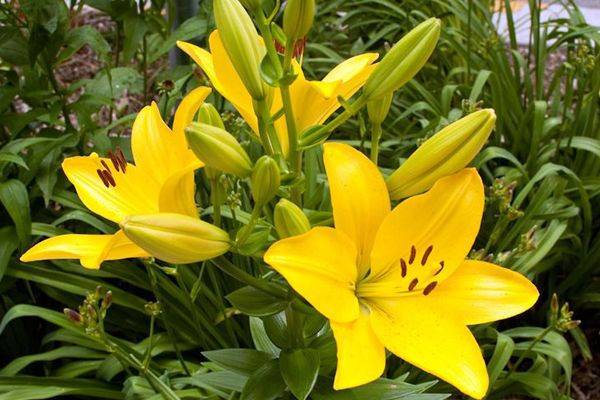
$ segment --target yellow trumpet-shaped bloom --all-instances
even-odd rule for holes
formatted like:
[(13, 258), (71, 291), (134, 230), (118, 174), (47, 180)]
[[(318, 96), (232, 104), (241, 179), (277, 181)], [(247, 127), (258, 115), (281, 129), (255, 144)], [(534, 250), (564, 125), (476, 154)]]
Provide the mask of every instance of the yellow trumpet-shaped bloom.
[[(290, 87), (290, 92), (297, 130), (300, 132), (313, 125), (322, 123), (341, 106), (337, 97), (349, 98), (361, 88), (368, 78), (374, 67), (373, 63), (379, 56), (375, 53), (367, 53), (345, 60), (333, 69), (320, 81), (312, 81), (306, 79), (299, 64), (294, 60), (294, 68), (298, 76)], [(177, 42), (178, 47), (189, 55), (200, 67), (210, 80), (216, 90), (232, 104), (255, 132), (258, 132), (258, 123), (253, 108), (252, 98), (236, 71), (223, 46), (219, 31), (215, 30), (211, 33), (209, 40), (210, 52), (187, 42)], [(274, 123), (283, 151), (287, 153), (288, 139), (285, 117), (281, 117)], [(279, 91), (275, 90), (271, 110), (272, 115), (282, 108), (282, 103)]]
[[(174, 213), (198, 217), (195, 201), (194, 170), (203, 165), (188, 148), (184, 132), (185, 127), (189, 124), (211, 90), (206, 87), (199, 87), (188, 94), (177, 107), (172, 130), (165, 124), (155, 103), (142, 109), (138, 114), (132, 127), (131, 148), (135, 164), (128, 164), (120, 151), (113, 153), (107, 159), (95, 154), (66, 158), (62, 164), (63, 171), (74, 186), (80, 199), (88, 209), (101, 216), (118, 224), (131, 215), (163, 213)], [(149, 257), (148, 253), (129, 240), (121, 229), (113, 234), (68, 234), (49, 238), (35, 245), (20, 257), (23, 262), (51, 259), (78, 259), (85, 268), (99, 268), (102, 261), (138, 257)]]
[(473, 244), (479, 229), (484, 205), (484, 191), (481, 179), (475, 169), (465, 169), (437, 181), (428, 192), (405, 200), (392, 210), (385, 183), (376, 166), (361, 153), (347, 145), (329, 143), (324, 145), (324, 160), (331, 191), (335, 228), (317, 227), (304, 234), (280, 240), (270, 247), (264, 257), (265, 261), (285, 277), (289, 284), (329, 320), (337, 345), (338, 364), (334, 384), (335, 389), (351, 388), (377, 379), (384, 372), (386, 348), (406, 361), (450, 383), (469, 396), (481, 399), (488, 389), (488, 376), (480, 348), (467, 326), (511, 317), (530, 308), (538, 298), (537, 288), (523, 276), (513, 271), (485, 262), (465, 259)]

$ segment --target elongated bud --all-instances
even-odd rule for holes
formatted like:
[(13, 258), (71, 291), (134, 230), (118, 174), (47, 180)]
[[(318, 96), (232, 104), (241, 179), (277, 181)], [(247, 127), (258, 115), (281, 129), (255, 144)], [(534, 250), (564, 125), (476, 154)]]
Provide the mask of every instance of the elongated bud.
[(393, 96), (393, 92), (389, 92), (380, 98), (369, 101), (367, 104), (368, 115), (371, 122), (375, 124), (381, 124), (385, 119), (389, 111), (392, 102)]
[(255, 27), (252, 21), (244, 8), (238, 0), (213, 0), (213, 7), (216, 24), (224, 47), (235, 69), (247, 90), (253, 98), (257, 100), (264, 99), (266, 95), (266, 88), (261, 79), (259, 66), (266, 52), (264, 48), (260, 46), (259, 37)]
[(436, 45), (440, 35), (441, 23), (439, 19), (435, 18), (431, 18), (423, 22), (414, 28), (399, 40), (378, 64), (365, 84), (363, 93), (369, 100), (383, 97), (385, 95), (398, 89), (414, 77), (423, 66), (432, 53)]
[(198, 122), (217, 127), (221, 129), (226, 129), (220, 115), (216, 108), (210, 103), (203, 103), (198, 112), (198, 116), (197, 120)]
[(263, 156), (257, 161), (252, 173), (251, 180), (251, 184), (252, 194), (255, 202), (258, 206), (262, 206), (271, 200), (275, 195), (280, 185), (280, 171), (276, 161), (272, 158), (268, 156)]
[(185, 130), (185, 132), (188, 144), (196, 156), (208, 166), (243, 178), (248, 176), (252, 171), (252, 164), (248, 155), (236, 139), (231, 134), (224, 130), (207, 124), (192, 122)]
[(83, 321), (81, 314), (75, 310), (69, 308), (65, 308), (64, 307), (63, 312), (68, 319), (77, 324), (79, 324)]
[(295, 41), (306, 36), (312, 26), (315, 13), (315, 0), (288, 0), (284, 11), (283, 20), (283, 29), (287, 38)]
[(310, 223), (307, 217), (298, 206), (286, 199), (281, 199), (274, 208), (274, 223), (276, 231), (280, 239), (298, 235), (308, 232), (311, 227)]
[(495, 124), (496, 117), (493, 109), (484, 109), (466, 116), (444, 128), (422, 144), (387, 180), (387, 185), (392, 199), (400, 199), (427, 191), (440, 178), (454, 173), (467, 166), (479, 152), (488, 138)]
[(158, 214), (137, 215), (128, 217), (121, 223), (121, 227), (128, 238), (133, 242), (156, 258), (175, 264), (185, 264), (210, 259), (223, 254), (229, 250), (230, 242), (228, 234), (221, 229), (211, 224), (189, 216), (171, 213), (160, 213)]

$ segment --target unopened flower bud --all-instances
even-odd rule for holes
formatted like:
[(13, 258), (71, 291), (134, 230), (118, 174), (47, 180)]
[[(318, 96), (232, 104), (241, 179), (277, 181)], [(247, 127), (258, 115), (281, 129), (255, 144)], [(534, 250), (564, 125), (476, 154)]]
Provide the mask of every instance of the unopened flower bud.
[(280, 171), (276, 161), (272, 158), (268, 156), (262, 156), (257, 162), (252, 172), (251, 183), (252, 194), (255, 202), (258, 206), (262, 206), (271, 200), (275, 195), (280, 185)]
[(196, 156), (208, 166), (225, 172), (230, 173), (242, 178), (247, 177), (252, 171), (252, 164), (248, 155), (236, 139), (229, 133), (223, 129), (202, 123), (192, 122), (185, 130), (185, 132), (188, 144)]
[(113, 296), (112, 291), (110, 291), (110, 290), (106, 292), (102, 300), (101, 309), (105, 310), (109, 308), (112, 304), (113, 300)]
[(369, 100), (379, 98), (398, 89), (414, 77), (423, 66), (432, 53), (436, 45), (439, 38), (441, 27), (441, 23), (439, 19), (435, 18), (430, 18), (417, 26), (400, 39), (377, 65), (373, 72), (365, 84), (363, 93)]
[(264, 48), (260, 45), (258, 33), (251, 19), (242, 5), (238, 0), (213, 0), (213, 7), (216, 24), (224, 47), (235, 69), (247, 90), (255, 100), (260, 100), (265, 98), (267, 89), (263, 83), (260, 76), (260, 64), (266, 52)]
[(311, 227), (310, 223), (307, 217), (303, 212), (302, 209), (290, 201), (282, 198), (275, 207), (274, 212), (274, 221), (275, 229), (280, 239), (282, 239), (302, 234), (308, 232)]
[(219, 113), (213, 105), (209, 103), (203, 103), (198, 112), (198, 117), (197, 121), (205, 124), (220, 128), (221, 129), (226, 129)]
[(221, 229), (211, 224), (189, 216), (170, 213), (158, 213), (160, 214), (137, 215), (128, 217), (121, 223), (121, 227), (128, 238), (133, 242), (156, 258), (175, 264), (185, 264), (210, 259), (223, 254), (229, 250), (230, 242), (228, 234)]
[(381, 124), (385, 119), (389, 111), (392, 102), (393, 96), (393, 92), (389, 92), (382, 97), (369, 101), (367, 104), (368, 115), (370, 120), (373, 124)]
[(315, 0), (288, 0), (284, 11), (283, 20), (283, 30), (288, 39), (295, 41), (306, 36), (312, 26), (315, 13)]
[(77, 324), (79, 324), (82, 322), (82, 318), (81, 314), (74, 310), (69, 308), (64, 308), (63, 312), (68, 319)]
[(482, 148), (489, 136), (495, 124), (496, 117), (493, 109), (484, 109), (471, 114), (449, 125), (424, 142), (386, 181), (391, 198), (395, 200), (404, 198), (424, 192), (433, 186), (438, 179), (455, 173), (468, 165)]

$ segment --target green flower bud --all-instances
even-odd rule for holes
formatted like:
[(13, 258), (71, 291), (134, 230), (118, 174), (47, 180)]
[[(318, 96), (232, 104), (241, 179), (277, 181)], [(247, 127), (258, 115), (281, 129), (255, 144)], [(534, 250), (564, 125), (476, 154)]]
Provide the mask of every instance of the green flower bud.
[(220, 128), (221, 129), (226, 129), (220, 115), (216, 109), (212, 104), (208, 103), (203, 103), (198, 112), (198, 116), (197, 121), (205, 124)]
[(280, 171), (276, 161), (272, 158), (268, 156), (262, 156), (257, 162), (252, 172), (251, 181), (251, 187), (254, 200), (258, 206), (262, 206), (271, 200), (275, 195), (280, 186)]
[(283, 20), (283, 30), (288, 39), (296, 41), (306, 36), (312, 26), (315, 13), (315, 0), (288, 0), (284, 11)]
[(441, 26), (440, 20), (436, 18), (432, 18), (423, 22), (414, 28), (399, 40), (378, 64), (364, 86), (364, 95), (370, 100), (380, 98), (391, 92), (393, 92), (401, 87), (416, 75), (416, 74), (423, 66), (433, 51), (439, 38)]
[(223, 129), (202, 123), (192, 122), (185, 130), (185, 132), (188, 144), (196, 156), (208, 166), (237, 176), (243, 178), (248, 176), (252, 171), (252, 164), (248, 155), (236, 139), (229, 133)]
[(214, 258), (227, 252), (232, 245), (227, 232), (213, 225), (195, 218), (181, 214), (159, 213), (160, 214), (137, 215), (128, 217), (121, 223), (121, 227), (126, 235), (130, 240), (156, 258), (175, 264), (186, 264)]
[(393, 92), (389, 92), (380, 98), (369, 101), (367, 104), (368, 115), (370, 120), (373, 124), (381, 124), (385, 119), (390, 109), (393, 97)]
[(260, 64), (266, 52), (264, 48), (260, 45), (259, 36), (253, 23), (243, 6), (238, 0), (213, 0), (214, 15), (217, 27), (225, 49), (235, 69), (247, 90), (254, 99), (259, 100), (265, 98), (267, 89), (263, 83), (260, 76)]
[(426, 141), (388, 178), (387, 183), (391, 198), (397, 200), (427, 191), (439, 178), (455, 173), (468, 165), (482, 148), (494, 127), (496, 118), (494, 109), (484, 109), (466, 116), (444, 128)]
[(290, 201), (282, 198), (275, 207), (274, 212), (274, 221), (275, 229), (280, 239), (298, 235), (308, 232), (312, 228), (307, 217), (299, 207)]

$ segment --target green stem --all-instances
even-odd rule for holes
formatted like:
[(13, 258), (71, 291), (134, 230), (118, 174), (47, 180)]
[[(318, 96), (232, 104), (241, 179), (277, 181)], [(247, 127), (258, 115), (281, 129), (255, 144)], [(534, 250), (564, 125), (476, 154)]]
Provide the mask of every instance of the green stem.
[(145, 370), (147, 370), (149, 366), (151, 358), (151, 353), (153, 348), (154, 328), (156, 316), (153, 313), (151, 316), (150, 324), (149, 339), (149, 343), (144, 359), (143, 366)]
[(209, 261), (225, 273), (241, 282), (253, 287), (258, 290), (262, 291), (275, 297), (284, 299), (287, 298), (287, 293), (285, 289), (270, 283), (265, 280), (255, 277), (242, 270), (228, 260), (223, 256), (218, 257)]
[(221, 189), (218, 183), (219, 179), (218, 177), (215, 179), (210, 179), (211, 193), (211, 202), (213, 205), (213, 222), (215, 226), (220, 227), (221, 225), (221, 201), (220, 191)]
[(250, 235), (260, 215), (260, 207), (255, 204), (253, 209), (249, 220), (247, 225), (242, 228), (243, 230), (242, 234), (237, 240), (237, 245), (238, 247), (243, 245)]
[(352, 103), (348, 104), (344, 111), (335, 118), (325, 125), (324, 128), (327, 132), (331, 132), (341, 125), (354, 115), (367, 104), (367, 100), (365, 96), (361, 95)]
[[(165, 327), (167, 331), (167, 334), (175, 351), (177, 357), (183, 369), (188, 376), (192, 376), (183, 358), (181, 351), (179, 347), (174, 333), (167, 319), (163, 317), (162, 319)], [(159, 267), (153, 262), (145, 259), (144, 263), (146, 267), (150, 282), (152, 291), (156, 298), (163, 306), (168, 303), (161, 301), (161, 297), (159, 295), (157, 287), (157, 280), (156, 271), (153, 269)]]
[(269, 133), (271, 130), (269, 126), (271, 122), (270, 112), (264, 99), (260, 100), (254, 101), (254, 106), (258, 121), (259, 135), (264, 148), (269, 156), (274, 156), (276, 152), (275, 144), (273, 140), (273, 135)]
[[(289, 147), (289, 160), (293, 179), (297, 178), (302, 168), (301, 161), (301, 155), (298, 149), (298, 134), (295, 117), (290, 94), (290, 85), (286, 83), (280, 86), (283, 107), (285, 115)], [(293, 73), (292, 68), (292, 64), (294, 41), (288, 40), (285, 47), (285, 51), (283, 67), (283, 72), (284, 76)], [(299, 206), (301, 205), (301, 192), (299, 186), (293, 185), (291, 195), (292, 201)]]
[(382, 133), (381, 123), (373, 123), (372, 127), (371, 140), (371, 147), (370, 158), (373, 163), (377, 165), (378, 160), (379, 148), (379, 144)]
[(547, 334), (554, 330), (554, 326), (550, 326), (546, 328), (538, 335), (535, 338), (512, 366), (509, 371), (505, 378), (506, 380), (514, 372), (516, 371), (521, 364), (525, 358), (531, 351), (535, 345), (542, 341)]

